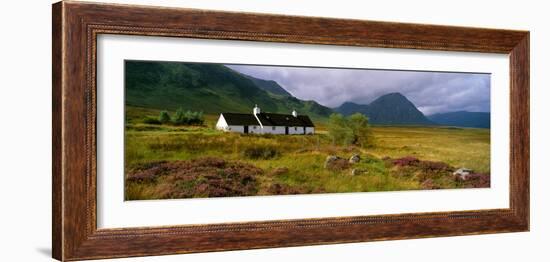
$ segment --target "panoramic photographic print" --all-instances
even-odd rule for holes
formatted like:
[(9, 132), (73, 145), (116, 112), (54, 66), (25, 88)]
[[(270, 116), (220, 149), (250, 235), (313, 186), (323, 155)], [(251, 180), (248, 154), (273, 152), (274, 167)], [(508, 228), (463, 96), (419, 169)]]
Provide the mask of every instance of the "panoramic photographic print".
[(171, 199), (279, 195), (449, 189), (490, 187), (490, 104), (491, 74), (446, 72), (252, 65), (126, 60), (125, 68), (125, 200)]

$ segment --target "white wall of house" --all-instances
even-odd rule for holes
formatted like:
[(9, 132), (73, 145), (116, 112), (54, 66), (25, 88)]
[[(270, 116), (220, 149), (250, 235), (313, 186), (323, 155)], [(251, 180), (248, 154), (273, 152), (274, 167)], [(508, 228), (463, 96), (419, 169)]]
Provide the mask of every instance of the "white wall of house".
[(264, 126), (263, 131), (264, 134), (285, 134), (285, 127), (283, 126)]
[[(253, 134), (285, 134), (285, 126), (264, 126), (263, 129), (258, 125), (252, 125), (248, 127), (248, 133)], [(229, 125), (222, 123), (218, 123), (215, 127), (219, 130), (227, 132), (231, 132), (244, 133), (244, 126)], [(304, 134), (304, 127), (289, 127), (289, 135), (293, 135), (297, 134), (298, 135)], [(314, 134), (314, 127), (306, 127), (306, 134)]]
[(224, 131), (231, 132), (244, 133), (244, 126), (240, 126), (230, 125), (232, 126), (228, 126)]
[(263, 133), (261, 127), (262, 126), (256, 125), (250, 125), (248, 128), (248, 132), (251, 134), (261, 134)]
[(304, 127), (289, 127), (289, 134), (304, 134)]
[[(253, 134), (286, 134), (285, 126), (266, 126), (254, 125), (248, 125), (248, 133)], [(234, 125), (228, 125), (222, 113), (220, 116), (216, 124), (216, 129), (227, 132), (231, 132), (244, 133), (244, 126)], [(289, 134), (304, 134), (304, 127), (288, 127)], [(305, 134), (314, 134), (314, 127), (305, 127)]]

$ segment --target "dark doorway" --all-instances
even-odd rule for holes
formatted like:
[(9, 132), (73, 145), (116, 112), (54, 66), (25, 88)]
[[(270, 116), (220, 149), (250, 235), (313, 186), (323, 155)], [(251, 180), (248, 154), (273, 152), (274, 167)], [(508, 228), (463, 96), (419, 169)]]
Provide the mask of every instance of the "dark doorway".
[(288, 135), (289, 133), (289, 127), (287, 126), (285, 126), (285, 134)]
[(249, 126), (245, 125), (244, 128), (244, 133), (247, 134), (249, 133), (249, 129), (248, 131)]

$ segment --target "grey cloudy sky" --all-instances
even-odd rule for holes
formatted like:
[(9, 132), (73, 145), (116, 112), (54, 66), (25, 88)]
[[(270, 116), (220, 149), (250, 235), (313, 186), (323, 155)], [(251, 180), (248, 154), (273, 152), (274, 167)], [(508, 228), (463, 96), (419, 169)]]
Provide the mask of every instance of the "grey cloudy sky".
[(381, 95), (394, 92), (400, 92), (416, 105), (416, 107), (426, 115), (456, 111), (490, 112), (490, 74), (407, 71), (348, 69), (271, 66), (241, 65), (226, 65), (234, 70), (258, 78), (275, 81), (293, 95), (301, 100), (314, 100), (323, 105), (330, 107), (337, 107), (347, 101), (363, 104), (368, 104)]

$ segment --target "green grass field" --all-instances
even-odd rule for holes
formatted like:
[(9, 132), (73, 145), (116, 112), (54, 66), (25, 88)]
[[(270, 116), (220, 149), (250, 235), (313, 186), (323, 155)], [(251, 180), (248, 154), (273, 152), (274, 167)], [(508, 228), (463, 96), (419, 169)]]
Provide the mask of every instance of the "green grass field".
[[(459, 181), (451, 175), (456, 168), (467, 167), (484, 176), (490, 176), (490, 130), (437, 127), (372, 127), (374, 144), (367, 148), (334, 145), (327, 135), (323, 123), (317, 123), (316, 134), (306, 136), (249, 135), (221, 132), (213, 128), (217, 116), (206, 116), (206, 125), (198, 127), (192, 126), (150, 125), (139, 123), (138, 117), (144, 113), (155, 115), (156, 111), (135, 108), (128, 111), (125, 139), (126, 200), (196, 197), (321, 193), (363, 192), (447, 188), (478, 187), (464, 181)], [(344, 158), (337, 167), (326, 168), (325, 159), (331, 155)], [(394, 160), (406, 157), (418, 159), (413, 165), (398, 165)], [(360, 154), (361, 162), (350, 165), (346, 160), (354, 154)], [(354, 168), (358, 174), (352, 175)]]

